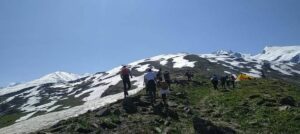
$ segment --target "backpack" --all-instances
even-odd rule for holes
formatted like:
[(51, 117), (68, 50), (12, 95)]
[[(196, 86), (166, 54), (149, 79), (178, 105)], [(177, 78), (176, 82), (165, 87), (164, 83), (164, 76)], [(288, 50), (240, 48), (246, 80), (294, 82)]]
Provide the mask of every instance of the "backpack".
[(165, 80), (170, 80), (170, 76), (169, 72), (165, 72), (164, 75)]
[(156, 77), (162, 77), (162, 74), (160, 70), (159, 73), (158, 71)]
[(233, 76), (231, 76), (231, 80), (234, 81), (237, 79)]
[(212, 79), (212, 81), (218, 81), (217, 75), (216, 77), (215, 75)]
[(169, 87), (168, 83), (167, 83), (163, 81), (163, 82), (160, 83), (160, 88), (163, 89), (168, 89)]
[(124, 75), (129, 75), (130, 72), (128, 68), (124, 68), (121, 70), (121, 74)]
[(187, 72), (186, 76), (189, 77), (193, 77), (194, 76), (191, 72)]

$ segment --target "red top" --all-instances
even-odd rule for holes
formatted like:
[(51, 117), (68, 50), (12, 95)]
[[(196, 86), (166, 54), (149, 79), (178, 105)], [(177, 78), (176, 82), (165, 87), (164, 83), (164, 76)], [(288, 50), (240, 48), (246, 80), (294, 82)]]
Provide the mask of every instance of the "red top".
[(130, 74), (130, 70), (127, 68), (122, 68), (121, 73), (123, 75), (129, 75)]

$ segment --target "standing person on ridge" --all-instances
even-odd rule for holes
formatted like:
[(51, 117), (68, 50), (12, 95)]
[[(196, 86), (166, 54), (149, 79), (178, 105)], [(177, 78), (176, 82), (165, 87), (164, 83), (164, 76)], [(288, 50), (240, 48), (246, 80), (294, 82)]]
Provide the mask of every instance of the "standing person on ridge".
[(231, 76), (230, 75), (226, 75), (226, 84), (227, 88), (230, 88), (231, 80)]
[(222, 76), (220, 80), (221, 84), (221, 87), (224, 89), (226, 89), (227, 76)]
[(192, 81), (193, 74), (192, 73), (189, 69), (185, 74), (186, 78), (187, 76), (188, 81)]
[(231, 81), (231, 83), (233, 87), (234, 90), (235, 86), (236, 77), (232, 74), (230, 79)]
[(120, 75), (123, 82), (124, 90), (124, 95), (125, 99), (129, 94), (128, 93), (128, 91), (131, 87), (130, 76), (132, 79), (132, 76), (131, 71), (126, 67), (128, 66), (124, 65), (123, 66), (120, 72)]
[(215, 90), (218, 90), (218, 79), (217, 75), (214, 74), (212, 78), (211, 77), (211, 81)]
[(262, 78), (266, 78), (265, 71), (263, 70), (261, 70), (261, 76)]
[(160, 94), (162, 98), (164, 107), (168, 107), (167, 98), (168, 94), (170, 94), (170, 92), (169, 88), (168, 83), (167, 83), (164, 81), (158, 81), (157, 86), (160, 90)]
[(155, 82), (156, 78), (156, 73), (152, 71), (152, 70), (150, 67), (144, 77), (144, 83), (146, 84), (146, 88), (148, 89), (146, 89), (149, 93), (149, 95), (151, 99), (151, 103), (154, 104), (156, 100), (156, 80)]
[(163, 75), (164, 75), (164, 79), (167, 84), (168, 84), (170, 90), (171, 88), (171, 80), (170, 73), (167, 71), (165, 71)]

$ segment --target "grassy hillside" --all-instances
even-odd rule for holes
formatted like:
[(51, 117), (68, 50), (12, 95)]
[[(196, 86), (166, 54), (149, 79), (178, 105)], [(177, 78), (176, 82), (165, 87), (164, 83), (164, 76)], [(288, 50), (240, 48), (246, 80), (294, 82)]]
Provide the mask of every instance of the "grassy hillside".
[[(185, 89), (189, 96), (193, 106), (195, 106), (199, 111), (200, 115), (216, 123), (223, 123), (233, 127), (241, 131), (241, 133), (300, 133), (300, 110), (299, 106), (300, 98), (300, 91), (299, 86), (291, 85), (281, 81), (273, 80), (257, 79), (259, 80), (246, 81), (240, 82), (237, 89), (226, 91), (216, 91), (206, 87), (190, 87)], [(292, 98), (291, 102), (285, 103), (286, 98)]]
[(196, 76), (195, 81), (186, 86), (178, 85), (173, 85), (173, 90), (169, 97), (169, 104), (168, 108), (163, 107), (159, 98), (154, 106), (150, 104), (144, 91), (125, 100), (121, 100), (104, 108), (95, 110), (71, 119), (62, 121), (48, 129), (43, 130), (36, 133), (45, 133), (49, 132), (54, 133), (202, 133), (273, 133), (300, 133), (300, 109), (299, 105), (300, 99), (300, 91), (299, 86), (289, 84), (282, 81), (265, 79), (261, 79), (239, 82), (237, 89), (221, 90), (213, 90), (208, 80), (200, 76)]

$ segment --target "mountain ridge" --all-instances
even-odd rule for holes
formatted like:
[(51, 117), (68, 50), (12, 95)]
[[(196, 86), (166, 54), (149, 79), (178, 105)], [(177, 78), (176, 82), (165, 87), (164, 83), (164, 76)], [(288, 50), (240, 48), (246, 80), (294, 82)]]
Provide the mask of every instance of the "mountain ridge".
[[(4, 94), (18, 91), (18, 88), (25, 88), (37, 85), (45, 84), (50, 83), (61, 83), (71, 81), (84, 77), (80, 75), (66, 72), (61, 71), (57, 71), (43, 76), (37, 79), (27, 82), (15, 84), (7, 87), (3, 87), (0, 91), (0, 95), (2, 95)], [(14, 89), (15, 88), (17, 89)]]
[[(215, 54), (219, 56), (221, 55), (225, 55), (234, 57), (239, 58), (243, 58), (258, 59), (263, 61), (274, 62), (285, 62), (300, 63), (300, 46), (266, 46), (263, 51), (262, 53), (254, 55), (237, 52), (235, 52), (231, 50), (219, 50), (211, 53), (211, 54)], [(81, 75), (76, 74), (62, 71), (57, 71), (43, 76), (35, 80), (30, 81), (28, 82), (38, 81), (42, 81), (43, 79), (47, 82), (40, 82), (43, 83), (48, 83), (65, 82), (74, 80), (90, 75), (89, 73), (88, 73)], [(3, 88), (12, 87), (16, 86), (20, 84), (29, 83), (27, 82), (21, 82), (23, 83), (18, 82), (14, 82), (12, 83), (17, 83), (19, 84), (14, 84), (6, 87), (2, 87), (3, 90)], [(168, 54), (160, 54), (163, 55), (169, 55), (186, 54), (190, 54), (192, 53), (182, 52), (178, 52), (180, 53)], [(271, 55), (264, 55), (272, 53), (271, 51), (275, 51), (280, 51), (275, 53), (277, 54)], [(284, 58), (280, 58), (289, 52), (292, 53)], [(201, 55), (209, 55), (207, 54), (198, 54)], [(58, 77), (61, 75), (63, 77)], [(55, 78), (50, 78), (52, 77), (57, 77)], [(282, 49), (284, 50), (279, 50)]]
[[(15, 92), (4, 93), (0, 91), (1, 100), (0, 101), (0, 108), (3, 107), (0, 111), (0, 115), (4, 115), (3, 118), (14, 118), (7, 122), (1, 122), (0, 124), (4, 124), (0, 130), (4, 132), (11, 132), (16, 127), (23, 127), (28, 129), (20, 129), (19, 131), (33, 132), (38, 130), (42, 127), (53, 125), (60, 120), (80, 115), (90, 110), (96, 109), (123, 98), (121, 77), (118, 75), (121, 65), (108, 71), (94, 74), (71, 81), (60, 83), (46, 83), (25, 88), (23, 88)], [(196, 73), (209, 77), (213, 74), (223, 75), (229, 73), (237, 74), (240, 73), (245, 73), (260, 78), (262, 69), (266, 74), (267, 76), (299, 84), (300, 68), (297, 64), (270, 63), (266, 63), (261, 60), (254, 59), (247, 57), (237, 57), (229, 55), (205, 54), (198, 55), (185, 53), (179, 53), (175, 54), (165, 54), (139, 60), (128, 64), (134, 76), (132, 80), (133, 88), (129, 93), (131, 96), (144, 88), (143, 81), (143, 75), (146, 69), (152, 66), (156, 72), (160, 67), (164, 70), (168, 70), (174, 74), (173, 78), (182, 79), (181, 73), (187, 70), (192, 70)], [(35, 127), (30, 126), (35, 123)], [(12, 112), (17, 115), (11, 115)]]

